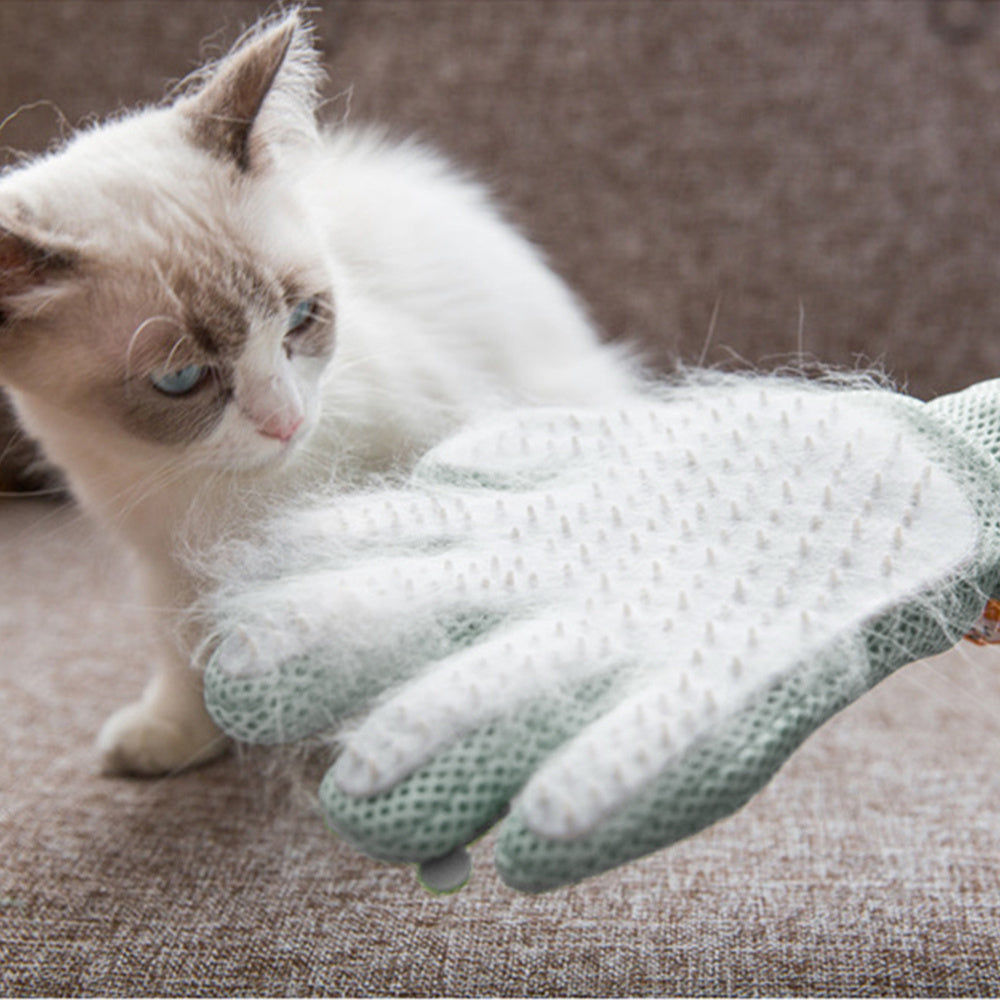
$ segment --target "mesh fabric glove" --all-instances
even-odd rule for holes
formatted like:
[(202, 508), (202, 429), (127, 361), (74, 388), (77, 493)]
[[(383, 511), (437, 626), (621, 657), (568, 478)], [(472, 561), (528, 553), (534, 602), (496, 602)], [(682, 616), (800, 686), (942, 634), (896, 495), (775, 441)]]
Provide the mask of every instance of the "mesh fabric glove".
[(216, 613), (221, 641), (205, 677), (209, 710), (236, 739), (268, 743), (299, 739), (368, 708), (338, 734), (344, 748), (323, 782), (320, 797), (331, 826), (368, 855), (422, 864), (430, 881), (457, 880), (465, 846), (506, 812), (494, 856), (502, 878), (516, 888), (535, 892), (591, 876), (687, 836), (742, 806), (815, 728), (897, 667), (948, 648), (975, 622), (1000, 575), (997, 383), (928, 404), (885, 391), (742, 376), (637, 396), (615, 410), (536, 410), (499, 414), (432, 450), (406, 487), (338, 500), (283, 515), (264, 544), (238, 559), (240, 577), (220, 592)]

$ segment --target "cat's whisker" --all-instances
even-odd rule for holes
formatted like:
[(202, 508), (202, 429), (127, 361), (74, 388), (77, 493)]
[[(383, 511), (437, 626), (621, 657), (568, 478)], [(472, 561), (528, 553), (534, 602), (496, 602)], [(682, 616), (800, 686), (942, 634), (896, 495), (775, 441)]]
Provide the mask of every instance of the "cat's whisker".
[(136, 481), (123, 487), (118, 491), (109, 495), (107, 502), (108, 510), (115, 516), (120, 525), (139, 507), (157, 492), (176, 482), (189, 471), (183, 457), (175, 457), (158, 466)]
[(178, 315), (184, 315), (185, 311), (185, 306), (183, 300), (177, 293), (173, 286), (164, 274), (159, 262), (153, 260), (151, 263), (151, 269), (157, 280), (161, 290), (167, 297), (177, 311)]
[(166, 358), (163, 366), (165, 370), (170, 371), (174, 366), (174, 356), (184, 346), (191, 342), (190, 336), (186, 332), (179, 335)]
[(148, 317), (139, 324), (130, 336), (125, 353), (125, 369), (126, 379), (131, 378), (133, 374), (132, 365), (132, 357), (140, 338), (155, 323), (162, 323), (174, 326), (181, 330), (181, 334), (171, 353), (171, 357), (173, 352), (182, 341), (188, 336), (181, 323), (173, 317), (158, 314)]
[(0, 499), (29, 499), (65, 496), (65, 490), (61, 487), (41, 487), (43, 488), (16, 490), (0, 490)]
[[(75, 519), (64, 519), (64, 507), (60, 505), (53, 505), (51, 510), (46, 511), (41, 517), (31, 523), (31, 531), (38, 531), (44, 529), (51, 528), (46, 537), (57, 540), (62, 536), (72, 536), (77, 529)], [(12, 540), (10, 544), (14, 544), (16, 540)], [(4, 551), (0, 547), (0, 552)]]

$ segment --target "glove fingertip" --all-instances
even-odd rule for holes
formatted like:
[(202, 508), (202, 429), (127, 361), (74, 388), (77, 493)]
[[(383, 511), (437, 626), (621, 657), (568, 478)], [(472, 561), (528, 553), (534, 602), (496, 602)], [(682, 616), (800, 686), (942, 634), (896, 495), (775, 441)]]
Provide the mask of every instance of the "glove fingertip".
[(567, 864), (570, 856), (561, 849), (558, 842), (545, 840), (530, 830), (517, 809), (501, 825), (494, 850), (494, 865), (503, 883), (516, 891), (533, 894), (551, 890), (580, 880), (593, 872), (595, 866), (593, 859), (578, 871), (576, 866)]
[(206, 668), (204, 676), (204, 698), (206, 709), (219, 727), (231, 737), (239, 741), (261, 745), (288, 743), (308, 737), (333, 724), (338, 715), (336, 692), (317, 692), (316, 676), (306, 666), (296, 661), (282, 662), (266, 672), (243, 672), (230, 670), (225, 662), (213, 657)]

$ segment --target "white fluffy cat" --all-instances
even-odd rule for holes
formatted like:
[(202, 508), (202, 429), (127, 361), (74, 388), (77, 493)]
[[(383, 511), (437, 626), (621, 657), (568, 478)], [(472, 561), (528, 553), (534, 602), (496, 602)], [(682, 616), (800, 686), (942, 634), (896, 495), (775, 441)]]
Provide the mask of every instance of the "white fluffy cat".
[(26, 427), (65, 474), (80, 502), (135, 552), (156, 625), (144, 657), (158, 662), (142, 699), (111, 716), (98, 739), (105, 770), (160, 774), (211, 758), (225, 744), (203, 708), (198, 674), (190, 668), (191, 635), (183, 612), (198, 594), (181, 555), (279, 498), (335, 476), (348, 485), (366, 473), (403, 464), (477, 408), (504, 400), (581, 403), (610, 398), (631, 380), (621, 355), (600, 346), (576, 301), (529, 244), (501, 219), (482, 191), (414, 144), (391, 145), (370, 132), (345, 129), (323, 134), (314, 120), (319, 66), (307, 26), (296, 11), (257, 26), (225, 59), (198, 74), (170, 104), (130, 114), (80, 133), (61, 149), (0, 177), (0, 374)]

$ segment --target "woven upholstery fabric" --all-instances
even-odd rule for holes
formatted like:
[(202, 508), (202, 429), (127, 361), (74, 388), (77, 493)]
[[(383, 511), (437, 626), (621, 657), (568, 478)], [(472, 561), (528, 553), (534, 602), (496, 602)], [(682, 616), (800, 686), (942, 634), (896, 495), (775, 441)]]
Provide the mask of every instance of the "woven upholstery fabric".
[[(971, 649), (903, 669), (819, 730), (748, 807), (695, 838), (586, 884), (535, 898), (510, 893), (491, 872), (492, 841), (475, 846), (476, 877), (460, 895), (434, 899), (401, 871), (368, 861), (326, 833), (310, 808), (286, 799), (267, 750), (170, 779), (136, 782), (99, 779), (90, 743), (107, 711), (137, 694), (145, 676), (144, 629), (122, 566), (68, 510), (5, 501), (0, 510), (0, 987), (4, 995), (986, 995), (1000, 995), (1000, 770), (997, 766), (1000, 676), (992, 649)], [(830, 363), (877, 357), (922, 399), (991, 376), (1000, 364), (997, 206), (1000, 202), (999, 17), (978, 40), (957, 46), (930, 24), (929, 3), (886, 0), (708, 2), (681, 0), (475, 0), (354, 0), (316, 5), (331, 78), (332, 117), (379, 118), (403, 134), (416, 129), (486, 176), (614, 335), (636, 334), (658, 358), (698, 360), (711, 326), (708, 361), (725, 360), (728, 348), (755, 362), (803, 349)], [(0, 3), (0, 118), (27, 106), (0, 134), (0, 146), (41, 151), (60, 127), (55, 105), (71, 123), (137, 99), (158, 100), (165, 84), (226, 45), (266, 4), (250, 0), (6, 0)]]

